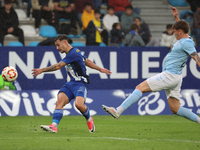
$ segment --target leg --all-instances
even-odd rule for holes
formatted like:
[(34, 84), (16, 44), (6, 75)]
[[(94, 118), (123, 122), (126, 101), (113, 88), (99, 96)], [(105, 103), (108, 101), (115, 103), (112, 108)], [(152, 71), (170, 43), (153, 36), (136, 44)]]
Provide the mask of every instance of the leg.
[(39, 28), (39, 27), (41, 23), (41, 10), (33, 10), (33, 16), (35, 19), (35, 27), (36, 29)]
[(63, 116), (63, 107), (67, 104), (69, 103), (69, 99), (67, 95), (63, 92), (60, 92), (57, 97), (56, 107), (53, 115), (53, 120), (52, 124), (48, 126), (44, 125), (41, 125), (41, 127), (43, 130), (55, 133), (57, 133), (57, 128), (59, 123)]
[(179, 100), (175, 99), (177, 98), (169, 97), (168, 100), (168, 102), (170, 109), (172, 112), (173, 113), (186, 118), (192, 121), (196, 122), (200, 124), (200, 118), (198, 116), (188, 109), (183, 107), (180, 107)]
[(16, 35), (14, 36), (18, 36), (20, 42), (24, 45), (24, 34), (22, 29), (18, 28), (14, 29), (14, 31), (10, 34)]
[(81, 96), (77, 96), (75, 100), (75, 104), (76, 108), (80, 111), (85, 118), (86, 119), (89, 130), (90, 133), (91, 131), (91, 133), (95, 131), (95, 127), (94, 124), (92, 116), (91, 118), (90, 115), (89, 108), (84, 104), (85, 102), (85, 98)]
[(147, 80), (144, 81), (137, 86), (136, 87), (136, 88), (129, 97), (124, 100), (122, 104), (119, 107), (118, 106), (116, 111), (115, 108), (111, 107), (108, 107), (104, 105), (102, 105), (103, 109), (107, 112), (111, 114), (114, 118), (118, 118), (121, 114), (122, 112), (128, 108), (133, 104), (138, 101), (141, 97), (143, 93), (146, 93), (152, 91), (147, 82)]
[(77, 15), (78, 21), (78, 25), (79, 23), (80, 28), (82, 28), (82, 20), (81, 22), (82, 13), (78, 13)]
[(32, 7), (31, 0), (27, 0), (29, 1), (26, 3), (28, 3), (27, 10), (27, 17), (30, 17), (30, 11)]
[(103, 38), (103, 42), (107, 45), (108, 45), (108, 34), (107, 30), (103, 30), (101, 34), (102, 38)]
[(4, 44), (4, 37), (7, 33), (7, 31), (0, 29), (0, 42), (3, 46)]

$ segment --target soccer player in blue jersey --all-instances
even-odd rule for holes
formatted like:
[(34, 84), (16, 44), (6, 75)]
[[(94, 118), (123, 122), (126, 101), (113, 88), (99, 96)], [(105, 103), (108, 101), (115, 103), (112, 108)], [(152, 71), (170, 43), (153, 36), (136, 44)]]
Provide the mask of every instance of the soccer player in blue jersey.
[(102, 68), (101, 68), (88, 59), (84, 56), (82, 55), (80, 50), (76, 48), (74, 48), (68, 43), (68, 39), (66, 35), (60, 35), (55, 38), (55, 44), (57, 49), (62, 53), (66, 53), (66, 55), (64, 59), (63, 59), (58, 63), (48, 67), (39, 69), (33, 69), (32, 75), (36, 76), (44, 72), (54, 71), (63, 68), (61, 67), (66, 67), (67, 75), (68, 73), (67, 83), (65, 83), (58, 93), (55, 111), (54, 110), (53, 117), (53, 121), (51, 125), (41, 125), (41, 128), (46, 131), (57, 133), (57, 128), (59, 123), (63, 116), (63, 107), (67, 104), (73, 99), (75, 98), (75, 105), (76, 107), (82, 114), (86, 119), (89, 130), (89, 132), (94, 132), (95, 130), (95, 126), (93, 120), (93, 119), (90, 115), (89, 109), (85, 104), (86, 97), (87, 93), (87, 85), (89, 82), (89, 77), (86, 73), (86, 66), (97, 70), (103, 73), (110, 75), (111, 73), (108, 69)]
[(177, 9), (174, 7), (170, 7), (173, 11), (173, 16), (175, 17), (176, 21), (176, 22), (173, 26), (175, 36), (178, 41), (173, 45), (173, 47), (167, 55), (164, 61), (164, 64), (162, 72), (154, 76), (149, 78), (138, 85), (137, 85), (135, 89), (129, 97), (123, 101), (123, 102), (120, 106), (115, 109), (115, 108), (102, 105), (102, 108), (107, 112), (111, 114), (114, 118), (118, 118), (124, 110), (125, 110), (140, 99), (143, 93), (152, 92), (150, 91), (157, 92), (155, 91), (165, 90), (169, 106), (172, 112), (173, 113), (186, 118), (192, 121), (196, 122), (200, 124), (200, 117), (199, 117), (188, 109), (184, 108), (185, 107), (180, 107), (179, 101), (180, 99), (180, 93), (182, 81), (182, 69), (183, 69), (188, 58), (190, 56), (194, 59), (199, 67), (200, 67), (200, 58), (197, 53), (195, 48), (193, 40), (188, 36), (189, 28), (189, 27), (188, 23), (184, 21), (179, 19)]

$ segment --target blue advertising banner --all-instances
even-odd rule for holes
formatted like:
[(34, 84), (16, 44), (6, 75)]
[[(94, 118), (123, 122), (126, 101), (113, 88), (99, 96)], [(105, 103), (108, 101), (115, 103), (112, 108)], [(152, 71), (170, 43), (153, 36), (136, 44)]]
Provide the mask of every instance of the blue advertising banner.
[[(58, 90), (25, 90), (20, 92), (14, 91), (0, 91), (0, 116), (34, 116), (39, 115), (44, 116), (48, 116), (52, 115), (55, 108), (55, 104), (57, 99), (57, 94)], [(164, 90), (159, 92), (152, 92), (144, 94), (136, 103), (123, 112), (123, 115), (167, 115), (172, 114), (169, 108)], [(131, 94), (132, 90), (128, 89), (117, 89), (113, 90), (89, 90), (87, 95), (86, 104), (90, 109), (91, 115), (108, 115), (102, 108), (102, 104), (109, 106), (117, 107), (123, 102), (125, 98)], [(180, 105), (185, 107), (197, 114), (200, 115), (200, 90), (192, 89), (187, 90), (181, 90), (182, 99), (180, 101)], [(80, 113), (75, 106), (73, 99), (71, 102), (64, 107), (64, 116), (71, 115), (80, 115)]]
[[(163, 61), (165, 57), (169, 50), (168, 48), (160, 47), (81, 47), (80, 49), (85, 56), (94, 62), (101, 67), (104, 67), (112, 71), (112, 75), (108, 76), (97, 71), (89, 68), (87, 70), (91, 80), (91, 84), (89, 85), (89, 89), (134, 89), (135, 86), (149, 77), (153, 76), (162, 71), (162, 67)], [(53, 72), (46, 72), (39, 75), (38, 77), (34, 78), (31, 73), (33, 68), (41, 68), (49, 66), (59, 62), (65, 55), (59, 53), (55, 46), (41, 47), (0, 47), (0, 70), (2, 70), (5, 66), (9, 65), (15, 67), (18, 71), (19, 75), (17, 79), (21, 86), (23, 90), (47, 90), (58, 89), (65, 84), (67, 76), (64, 68)], [(189, 58), (183, 72), (183, 82), (182, 89), (199, 89), (200, 87), (199, 83), (200, 75), (200, 68), (197, 66), (195, 61)], [(196, 49), (199, 51), (200, 47)]]

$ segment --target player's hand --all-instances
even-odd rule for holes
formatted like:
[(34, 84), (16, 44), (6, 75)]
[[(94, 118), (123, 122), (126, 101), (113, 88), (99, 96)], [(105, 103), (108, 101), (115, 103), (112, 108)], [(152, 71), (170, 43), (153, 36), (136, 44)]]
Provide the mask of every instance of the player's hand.
[(112, 72), (105, 68), (101, 68), (100, 71), (102, 73), (106, 73), (107, 75), (111, 75)]
[(175, 18), (178, 17), (178, 12), (176, 8), (172, 6), (171, 5), (172, 12), (173, 10), (173, 15)]
[(33, 76), (35, 76), (35, 77), (40, 74), (42, 73), (42, 69), (32, 69), (33, 73), (32, 71)]

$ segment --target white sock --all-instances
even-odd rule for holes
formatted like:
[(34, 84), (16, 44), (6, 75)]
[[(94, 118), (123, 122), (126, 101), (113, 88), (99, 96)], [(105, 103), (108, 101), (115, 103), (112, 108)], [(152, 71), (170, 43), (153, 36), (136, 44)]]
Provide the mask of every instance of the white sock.
[(58, 124), (55, 122), (53, 122), (52, 125), (56, 127), (57, 128), (58, 128)]
[(119, 115), (123, 114), (121, 113), (125, 110), (120, 104), (120, 106), (116, 108)]
[(197, 123), (199, 123), (200, 125), (200, 117), (197, 118)]

